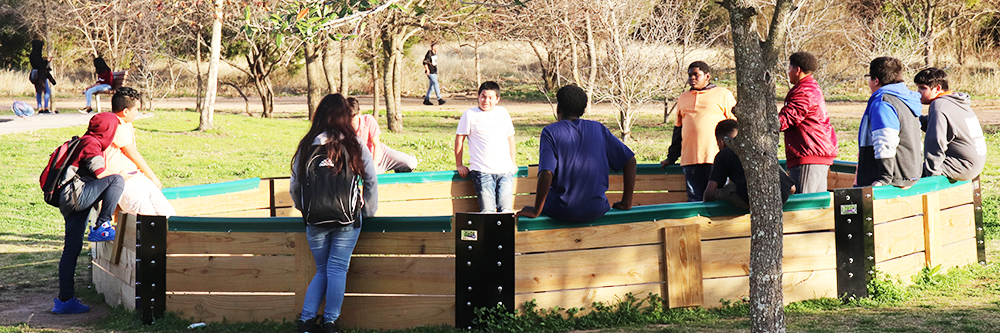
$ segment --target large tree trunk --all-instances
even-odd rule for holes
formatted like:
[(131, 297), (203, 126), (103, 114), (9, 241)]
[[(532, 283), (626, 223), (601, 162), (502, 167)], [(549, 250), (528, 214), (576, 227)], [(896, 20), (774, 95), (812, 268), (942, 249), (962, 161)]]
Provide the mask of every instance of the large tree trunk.
[(339, 72), (340, 76), (339, 81), (339, 87), (338, 92), (346, 95), (348, 92), (346, 82), (345, 59), (345, 43), (342, 38), (339, 42), (340, 51), (339, 52)]
[(400, 70), (399, 67), (401, 62), (404, 33), (397, 31), (388, 31), (383, 33), (382, 42), (383, 50), (385, 54), (383, 73), (383, 82), (387, 114), (387, 126), (390, 131), (395, 132), (401, 132), (403, 128), (401, 104)]
[(218, 71), (220, 60), (221, 48), (222, 20), (222, 12), (223, 0), (215, 0), (214, 8), (214, 16), (211, 41), (211, 51), (208, 78), (205, 97), (205, 102), (200, 112), (199, 130), (204, 131), (213, 128), (214, 116), (214, 107), (218, 86)]
[(779, 126), (775, 98), (775, 80), (782, 72), (776, 71), (777, 65), (778, 44), (783, 42), (784, 30), (791, 7), (791, 0), (778, 0), (766, 41), (762, 42), (759, 38), (758, 28), (755, 23), (759, 14), (752, 0), (725, 0), (722, 5), (729, 11), (737, 75), (737, 107), (733, 110), (739, 120), (740, 134), (729, 145), (737, 152), (746, 171), (750, 201), (751, 223), (751, 255), (749, 271), (751, 332), (785, 332), (785, 321), (782, 290), (783, 222), (777, 154)]
[(305, 44), (305, 57), (307, 80), (307, 90), (308, 112), (309, 118), (311, 120), (322, 98), (322, 90), (325, 86), (322, 81), (324, 80), (319, 51), (317, 52), (315, 43), (308, 41)]
[(586, 42), (589, 64), (589, 72), (586, 92), (588, 97), (588, 109), (593, 105), (593, 94), (596, 81), (597, 67), (596, 42), (593, 33), (592, 21), (588, 10), (585, 16), (586, 30)]
[(204, 82), (203, 82), (201, 62), (202, 62), (201, 51), (202, 38), (201, 31), (200, 27), (197, 33), (196, 50), (196, 85), (197, 83), (196, 92), (196, 110), (201, 110), (204, 96), (203, 95)]
[(335, 90), (336, 72), (332, 69), (333, 63), (333, 54), (331, 51), (331, 45), (334, 41), (327, 39), (322, 45), (322, 55), (323, 53), (322, 62), (323, 70), (325, 75), (327, 86), (327, 94), (332, 94), (339, 91)]

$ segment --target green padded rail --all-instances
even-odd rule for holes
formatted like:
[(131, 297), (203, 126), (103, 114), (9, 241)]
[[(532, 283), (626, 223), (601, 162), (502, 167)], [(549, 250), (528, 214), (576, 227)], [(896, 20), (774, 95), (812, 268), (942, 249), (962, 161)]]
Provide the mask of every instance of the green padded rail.
[[(168, 219), (168, 230), (173, 231), (198, 232), (305, 232), (305, 225), (301, 217), (270, 217), (248, 218), (174, 216)], [(367, 232), (447, 232), (451, 230), (451, 216), (425, 216), (421, 217), (375, 217), (363, 219), (362, 231)]]
[(259, 187), (260, 182), (260, 178), (252, 178), (248, 179), (211, 184), (196, 185), (192, 186), (170, 188), (166, 188), (162, 190), (165, 197), (169, 200), (196, 197), (216, 195), (255, 189)]
[(902, 189), (894, 186), (883, 186), (873, 187), (873, 193), (874, 199), (887, 199), (920, 195), (962, 185), (970, 181), (957, 181), (953, 182), (944, 176), (921, 177), (914, 185), (906, 189)]
[[(670, 219), (682, 219), (697, 216), (730, 216), (748, 214), (747, 210), (737, 208), (726, 202), (717, 201), (713, 202), (689, 202), (642, 206), (634, 207), (627, 211), (612, 209), (604, 216), (594, 221), (582, 223), (573, 223), (561, 221), (544, 216), (536, 218), (519, 217), (518, 226), (518, 231), (541, 230), (597, 226), (646, 221), (650, 221)], [(783, 211), (791, 211), (830, 208), (832, 195), (829, 191), (820, 193), (798, 194), (792, 195), (783, 207)]]

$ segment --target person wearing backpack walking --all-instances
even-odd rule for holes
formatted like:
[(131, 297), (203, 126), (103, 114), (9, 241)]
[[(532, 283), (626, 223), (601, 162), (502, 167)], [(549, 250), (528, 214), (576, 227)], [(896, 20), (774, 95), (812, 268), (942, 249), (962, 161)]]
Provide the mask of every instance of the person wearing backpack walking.
[(124, 186), (124, 178), (105, 168), (104, 152), (111, 144), (119, 123), (117, 117), (111, 113), (100, 113), (91, 118), (87, 132), (81, 138), (75, 150), (69, 154), (69, 166), (63, 179), (69, 178), (69, 182), (62, 186), (59, 201), (59, 208), (65, 219), (65, 231), (64, 246), (59, 264), (59, 295), (54, 300), (53, 314), (71, 314), (87, 312), (90, 308), (75, 298), (74, 277), (78, 258), (82, 249), (83, 236), (91, 209), (101, 204), (95, 227), (90, 230), (88, 240), (94, 242), (115, 240), (115, 230), (111, 223), (112, 216), (116, 208)]
[[(351, 255), (360, 234), (362, 218), (373, 216), (377, 209), (377, 181), (374, 163), (370, 152), (364, 148), (353, 127), (351, 110), (342, 94), (331, 94), (323, 98), (317, 108), (309, 131), (299, 142), (291, 166), (290, 192), (295, 207), (301, 211), (305, 222), (307, 239), (316, 264), (316, 272), (307, 289), (300, 317), (297, 321), (297, 332), (340, 332), (339, 317), (346, 287), (346, 277)], [(319, 304), (326, 300), (323, 317), (318, 319)]]

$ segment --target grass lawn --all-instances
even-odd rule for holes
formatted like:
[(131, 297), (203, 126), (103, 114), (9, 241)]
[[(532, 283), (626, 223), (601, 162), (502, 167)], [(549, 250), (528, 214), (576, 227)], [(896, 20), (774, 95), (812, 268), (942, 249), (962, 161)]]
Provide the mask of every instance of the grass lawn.
[[(996, 126), (986, 126), (991, 153), (983, 178), (991, 265), (958, 270), (946, 276), (927, 274), (926, 281), (909, 288), (898, 288), (899, 300), (843, 305), (833, 300), (808, 301), (788, 307), (789, 332), (1000, 332), (1000, 281), (995, 249), (1000, 243), (998, 220), (1000, 197), (997, 188), (1000, 142)], [(294, 146), (309, 126), (304, 114), (280, 113), (276, 119), (260, 119), (238, 114), (217, 113), (215, 130), (198, 133), (198, 113), (159, 110), (154, 117), (138, 120), (135, 125), (139, 148), (167, 188), (251, 178), (287, 176)], [(56, 209), (43, 203), (36, 179), (50, 152), (62, 142), (85, 131), (84, 126), (0, 135), (0, 165), (8, 165), (8, 172), (0, 174), (0, 252), (0, 304), (7, 304), (14, 293), (55, 292), (58, 258), (62, 249), (63, 221)], [(627, 307), (609, 309), (604, 314), (564, 321), (550, 318), (531, 323), (526, 319), (496, 320), (498, 331), (567, 331), (575, 329), (597, 329), (603, 332), (727, 332), (748, 330), (745, 304), (735, 304), (719, 310), (678, 310), (649, 313)], [(403, 134), (385, 131), (385, 118), (380, 118), (383, 128), (383, 141), (397, 150), (416, 155), (421, 162), (418, 171), (452, 170), (454, 133), (460, 112), (407, 112)], [(665, 157), (673, 124), (663, 125), (660, 112), (642, 113), (632, 131), (637, 140), (628, 143), (641, 163), (656, 163)], [(537, 163), (538, 134), (552, 119), (551, 113), (511, 109), (517, 132), (518, 165)], [(53, 332), (183, 331), (188, 322), (169, 317), (148, 328), (138, 325), (132, 314), (115, 308), (107, 318), (98, 324)], [(857, 119), (835, 118), (834, 123), (840, 139), (840, 160), (855, 160)], [(268, 323), (264, 324), (212, 324), (204, 332), (256, 332), (293, 331), (291, 324)], [(89, 284), (86, 249), (80, 259), (77, 287)], [(618, 132), (612, 114), (586, 115)], [(24, 325), (0, 327), (0, 333), (36, 331)], [(103, 298), (84, 289), (80, 296), (92, 305)], [(408, 332), (452, 332), (450, 328), (420, 328)]]

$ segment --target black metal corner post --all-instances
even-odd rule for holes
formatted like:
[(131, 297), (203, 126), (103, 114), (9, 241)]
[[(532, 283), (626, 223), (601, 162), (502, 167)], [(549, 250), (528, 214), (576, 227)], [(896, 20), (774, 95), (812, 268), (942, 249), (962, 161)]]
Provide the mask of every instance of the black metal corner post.
[(166, 246), (167, 218), (163, 216), (148, 216), (138, 215), (136, 223), (136, 268), (135, 272), (136, 294), (136, 309), (140, 314), (143, 324), (152, 324), (156, 318), (162, 318), (165, 310), (166, 290), (165, 280), (166, 266)]
[(456, 327), (470, 329), (474, 326), (475, 308), (494, 308), (500, 303), (509, 311), (514, 311), (514, 244), (515, 222), (513, 214), (456, 213), (454, 231), (456, 236), (455, 289), (455, 305)]
[(873, 198), (871, 187), (857, 188), (834, 189), (835, 234), (837, 269), (837, 294), (843, 298), (868, 297), (867, 285), (873, 277), (875, 268), (874, 243)]
[(974, 195), (974, 208), (977, 254), (977, 262), (984, 265), (986, 264), (986, 252), (983, 213), (980, 177), (978, 176), (972, 180), (973, 191)]

